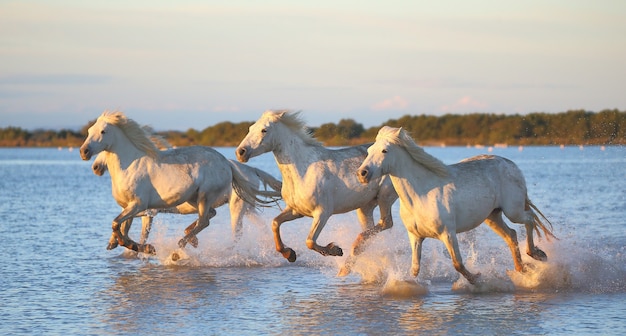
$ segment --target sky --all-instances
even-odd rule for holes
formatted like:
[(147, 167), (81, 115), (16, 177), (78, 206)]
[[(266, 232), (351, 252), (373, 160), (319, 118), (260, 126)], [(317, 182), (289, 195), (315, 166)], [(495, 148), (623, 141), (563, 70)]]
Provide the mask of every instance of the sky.
[(103, 0), (10, 1), (0, 0), (0, 128), (49, 129), (80, 128), (106, 110), (120, 110), (141, 124), (151, 125), (157, 130), (201, 130), (221, 122), (256, 121), (266, 109), (300, 110), (309, 127), (351, 118), (368, 128), (405, 115), (434, 115), (474, 113), (523, 114), (535, 112), (555, 113), (575, 109), (594, 111), (626, 107), (626, 1), (619, 0), (433, 1), (410, 0), (360, 1), (288, 1), (276, 0), (254, 1), (231, 0), (225, 1), (137, 1)]

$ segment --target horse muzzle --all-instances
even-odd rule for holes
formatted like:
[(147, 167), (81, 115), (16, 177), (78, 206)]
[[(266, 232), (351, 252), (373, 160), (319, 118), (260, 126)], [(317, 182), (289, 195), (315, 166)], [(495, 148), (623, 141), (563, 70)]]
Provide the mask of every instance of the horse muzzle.
[(80, 153), (81, 158), (84, 160), (90, 160), (92, 156), (92, 153), (88, 146), (83, 146), (85, 147), (81, 147), (79, 151)]
[(371, 175), (368, 169), (366, 168), (360, 168), (357, 172), (357, 177), (360, 183), (365, 184), (369, 183), (371, 176)]
[(105, 169), (103, 164), (95, 163), (92, 165), (92, 169), (95, 175), (100, 176), (102, 176), (104, 173)]
[(248, 150), (244, 147), (240, 147), (236, 149), (236, 156), (239, 162), (245, 163), (248, 162), (248, 161), (250, 157), (250, 151)]

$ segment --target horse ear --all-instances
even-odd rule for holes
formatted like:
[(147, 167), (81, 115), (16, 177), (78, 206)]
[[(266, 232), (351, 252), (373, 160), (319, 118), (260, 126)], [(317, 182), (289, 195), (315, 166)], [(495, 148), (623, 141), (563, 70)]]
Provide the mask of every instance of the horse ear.
[(397, 130), (395, 135), (399, 137), (401, 134), (403, 130), (402, 126), (401, 128), (400, 126)]

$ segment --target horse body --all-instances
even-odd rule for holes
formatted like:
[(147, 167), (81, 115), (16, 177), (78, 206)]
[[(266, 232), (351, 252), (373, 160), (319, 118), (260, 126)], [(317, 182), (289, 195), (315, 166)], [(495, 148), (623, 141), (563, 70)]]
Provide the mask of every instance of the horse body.
[[(359, 183), (354, 172), (366, 155), (366, 146), (358, 146), (335, 150), (327, 149), (303, 131), (304, 127), (298, 116), (287, 111), (267, 111), (250, 129), (248, 134), (236, 150), (238, 160), (245, 163), (251, 158), (266, 152), (272, 152), (282, 175), (282, 197), (287, 206), (273, 221), (272, 226), (277, 250), (290, 261), (296, 261), (295, 252), (283, 244), (280, 235), (280, 225), (284, 222), (305, 216), (314, 218), (306, 241), (307, 247), (325, 255), (339, 256), (343, 254), (342, 249), (331, 242), (326, 246), (317, 245), (317, 238), (331, 215), (356, 210), (363, 230), (353, 245), (353, 254), (357, 254), (363, 242), (370, 236), (392, 226), (391, 207), (397, 196), (389, 180), (385, 178), (376, 179), (365, 185)], [(378, 224), (374, 225), (373, 210), (378, 204), (382, 217)]]
[(168, 209), (187, 203), (198, 209), (198, 219), (196, 224), (189, 227), (189, 231), (179, 242), (179, 246), (183, 247), (203, 229), (209, 225), (209, 219), (216, 213), (212, 206), (220, 196), (227, 194), (231, 185), (240, 197), (253, 204), (260, 200), (256, 195), (271, 196), (271, 193), (255, 192), (228, 160), (212, 148), (199, 146), (185, 147), (160, 151), (136, 122), (127, 118), (122, 112), (104, 112), (89, 129), (87, 138), (80, 149), (81, 156), (85, 161), (102, 151), (110, 152), (107, 162), (113, 185), (113, 196), (124, 209), (113, 221), (112, 230), (120, 245), (139, 251), (153, 253), (154, 249), (150, 244), (138, 245), (127, 236), (120, 231), (120, 225), (146, 209)]
[(541, 228), (548, 237), (554, 236), (539, 219), (533, 209), (541, 214), (528, 198), (525, 180), (520, 170), (513, 162), (501, 157), (489, 155), (478, 156), (447, 166), (418, 147), (403, 130), (384, 126), (379, 132), (376, 142), (368, 150), (368, 155), (358, 170), (357, 174), (363, 183), (388, 173), (400, 199), (400, 215), (407, 229), (412, 249), (412, 272), (415, 277), (419, 273), (422, 241), (426, 238), (435, 238), (441, 240), (446, 246), (451, 256), (455, 269), (473, 284), (478, 276), (469, 272), (463, 264), (455, 234), (473, 229), (484, 222), (505, 240), (511, 251), (516, 270), (522, 272), (523, 268), (515, 230), (509, 228), (503, 220), (502, 213), (513, 222), (524, 224), (527, 230), (528, 254), (535, 259), (543, 260), (547, 258), (544, 252), (535, 246), (533, 240), (533, 229), (539, 234)]
[[(252, 214), (256, 213), (256, 208), (237, 195), (230, 185), (228, 192), (216, 200), (212, 207), (215, 208), (228, 204), (230, 212), (232, 232), (235, 240), (239, 239), (242, 233), (243, 219), (246, 214)], [(232, 160), (228, 160), (250, 184), (257, 187), (262, 186), (266, 188), (268, 186), (277, 191), (281, 190), (281, 182), (269, 174), (257, 168), (246, 165)], [(153, 209), (138, 213), (137, 216), (142, 216), (142, 227), (140, 244), (144, 244), (148, 237), (152, 222), (153, 217), (158, 213), (187, 214), (196, 214), (198, 211), (196, 207), (186, 202), (173, 208), (161, 209)], [(92, 168), (95, 175), (102, 176), (107, 169), (109, 157), (109, 152), (103, 151), (98, 154), (92, 165)], [(112, 235), (108, 249), (116, 248), (117, 244), (116, 235)], [(127, 233), (132, 223), (132, 218), (122, 225), (122, 231)], [(116, 189), (116, 185), (112, 179), (112, 189)], [(194, 241), (189, 242), (193, 244), (198, 244)], [(164, 144), (164, 139), (160, 141)]]

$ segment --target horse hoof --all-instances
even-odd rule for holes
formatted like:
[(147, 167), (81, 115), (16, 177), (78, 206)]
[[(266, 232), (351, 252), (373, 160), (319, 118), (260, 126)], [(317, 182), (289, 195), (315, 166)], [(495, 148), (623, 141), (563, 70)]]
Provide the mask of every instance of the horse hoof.
[(527, 254), (533, 258), (534, 259), (540, 261), (547, 261), (548, 257), (547, 257), (546, 253), (539, 249), (535, 249), (534, 251), (527, 251)]
[(328, 254), (332, 256), (343, 256), (343, 252), (342, 249), (338, 246), (331, 242), (326, 247), (328, 250)]
[(471, 276), (467, 278), (468, 282), (473, 285), (477, 285), (476, 284), (479, 279), (481, 275), (481, 273), (477, 273), (477, 274)]
[(339, 271), (337, 274), (338, 277), (344, 277), (350, 274), (351, 272), (350, 266), (344, 265)]
[(184, 248), (186, 246), (187, 242), (183, 237), (180, 241), (179, 239), (178, 245), (180, 248)]
[(286, 248), (282, 253), (283, 256), (290, 262), (295, 262), (297, 258), (296, 254), (294, 250), (290, 248)]
[(150, 244), (145, 244), (144, 248), (143, 249), (143, 253), (149, 254), (152, 255), (156, 255), (156, 249)]
[(120, 245), (116, 242), (114, 243), (109, 243), (106, 248), (108, 250), (112, 250), (118, 247)]
[(199, 247), (198, 246), (198, 239), (195, 235), (194, 237), (190, 238), (188, 242), (195, 248)]

